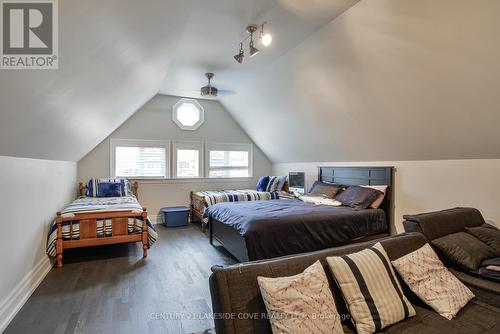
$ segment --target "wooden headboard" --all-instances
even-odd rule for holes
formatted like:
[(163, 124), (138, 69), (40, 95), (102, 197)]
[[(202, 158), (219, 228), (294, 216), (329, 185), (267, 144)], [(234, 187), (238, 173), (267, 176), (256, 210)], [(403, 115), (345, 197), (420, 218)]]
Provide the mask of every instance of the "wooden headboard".
[(318, 167), (318, 180), (326, 182), (343, 184), (344, 185), (387, 185), (388, 187), (386, 195), (380, 207), (386, 214), (388, 223), (391, 222), (393, 215), (392, 201), (393, 195), (393, 175), (394, 167)]
[[(83, 196), (86, 195), (87, 189), (87, 184), (82, 182), (79, 182), (79, 186), (78, 188), (79, 192), (79, 196)], [(137, 199), (138, 199), (138, 193), (139, 183), (136, 181), (132, 182), (130, 181), (132, 185), (132, 192)]]

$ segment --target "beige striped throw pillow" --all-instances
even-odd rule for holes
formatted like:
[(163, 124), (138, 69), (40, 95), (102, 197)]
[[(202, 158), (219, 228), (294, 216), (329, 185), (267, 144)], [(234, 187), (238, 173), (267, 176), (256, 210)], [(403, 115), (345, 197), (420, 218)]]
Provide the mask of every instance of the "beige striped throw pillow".
[(328, 257), (327, 261), (338, 285), (341, 290), (350, 312), (358, 333), (372, 333), (380, 330), (385, 327), (415, 315), (415, 311), (411, 304), (404, 295), (395, 274), (390, 261), (382, 245), (378, 243), (371, 247), (356, 253), (335, 257)]

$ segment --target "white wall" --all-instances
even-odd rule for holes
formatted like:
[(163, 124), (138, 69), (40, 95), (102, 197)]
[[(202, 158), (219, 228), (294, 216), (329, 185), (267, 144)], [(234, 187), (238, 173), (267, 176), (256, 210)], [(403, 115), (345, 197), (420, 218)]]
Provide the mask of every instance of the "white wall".
[[(210, 100), (199, 100), (205, 111), (205, 122), (195, 131), (182, 131), (172, 120), (172, 106), (181, 98), (165, 95), (157, 95), (139, 110), (129, 119), (93, 150), (78, 162), (78, 180), (85, 181), (93, 177), (108, 177), (110, 173), (110, 138), (127, 139), (173, 140), (184, 140), (208, 142), (246, 143), (253, 143), (252, 141), (221, 105), (219, 102)], [(271, 163), (258, 147), (253, 145), (254, 159), (253, 178), (230, 180), (205, 179), (201, 180), (170, 180), (140, 181), (139, 194), (139, 199), (142, 205), (147, 207), (149, 214), (154, 218), (161, 207), (189, 204), (189, 191), (220, 189), (237, 189), (254, 188), (259, 176), (269, 174), (272, 168)]]
[(76, 162), (71, 162), (40, 160), (0, 156), (0, 209), (1, 215), (0, 222), (0, 260), (0, 333), (8, 323), (50, 269), (52, 264), (45, 252), (47, 236), (47, 230), (51, 221), (55, 218), (56, 212), (60, 210), (76, 196)]
[(402, 221), (402, 215), (443, 209), (458, 206), (468, 206), (478, 208), (486, 219), (492, 220), (500, 227), (500, 159), (483, 159), (481, 160), (450, 160), (416, 161), (359, 162), (340, 163), (336, 162), (326, 163), (282, 163), (273, 165), (273, 174), (285, 174), (291, 171), (304, 171), (306, 175), (306, 181), (308, 188), (317, 178), (317, 166), (394, 166), (396, 170), (394, 176), (394, 225), (391, 232), (403, 232)]

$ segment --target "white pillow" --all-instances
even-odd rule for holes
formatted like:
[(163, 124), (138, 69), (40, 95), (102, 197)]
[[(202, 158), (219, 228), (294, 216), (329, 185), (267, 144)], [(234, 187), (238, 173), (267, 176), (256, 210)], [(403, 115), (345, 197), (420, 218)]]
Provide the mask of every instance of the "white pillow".
[(427, 244), (417, 250), (402, 257), (392, 262), (392, 263), (403, 279), (413, 292), (422, 300), (442, 316), (450, 320), (474, 297), (474, 294), (462, 283), (445, 267), (429, 244)]
[(334, 199), (322, 196), (302, 195), (298, 198), (302, 201), (306, 203), (309, 203), (317, 205), (341, 206), (343, 204), (342, 203)]
[(324, 269), (320, 262), (316, 261), (315, 263), (304, 270), (304, 272), (294, 276), (273, 278), (257, 277), (258, 282), (265, 305), (270, 317), (271, 326), (273, 334), (295, 333), (299, 334), (320, 333), (327, 333), (338, 334), (343, 333), (342, 326)]

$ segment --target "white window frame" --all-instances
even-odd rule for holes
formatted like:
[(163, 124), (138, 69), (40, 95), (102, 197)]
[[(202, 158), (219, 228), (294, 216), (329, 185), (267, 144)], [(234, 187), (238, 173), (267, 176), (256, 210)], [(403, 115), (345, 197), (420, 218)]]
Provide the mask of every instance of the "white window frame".
[(110, 139), (110, 176), (115, 179), (116, 175), (116, 147), (122, 146), (129, 147), (161, 147), (165, 149), (166, 158), (165, 165), (165, 174), (163, 177), (159, 176), (144, 176), (130, 177), (136, 179), (166, 179), (170, 178), (171, 142), (164, 140), (141, 140), (119, 139)]
[[(172, 117), (174, 122), (178, 125), (180, 129), (185, 130), (189, 130), (193, 131), (199, 128), (204, 122), (204, 109), (198, 101), (194, 99), (185, 98), (181, 98), (173, 107), (172, 112)], [(178, 120), (177, 115), (177, 111), (180, 106), (185, 103), (194, 105), (197, 110), (198, 108), (200, 118), (197, 123), (191, 126), (187, 126), (183, 124)]]
[[(253, 144), (235, 143), (221, 143), (207, 142), (205, 145), (205, 168), (206, 178), (215, 179), (219, 178), (223, 179), (252, 178), (253, 176)], [(249, 175), (244, 177), (232, 177), (224, 176), (220, 177), (214, 176), (210, 176), (210, 151), (248, 151), (249, 156), (248, 161)], [(230, 167), (226, 169), (234, 168), (235, 167)], [(216, 169), (221, 169), (220, 167)]]
[[(204, 178), (204, 146), (203, 142), (191, 141), (172, 141), (172, 172), (173, 178), (182, 179), (199, 179)], [(194, 150), (198, 150), (199, 154), (199, 175), (195, 177), (189, 176), (177, 176), (177, 150), (179, 149)]]

